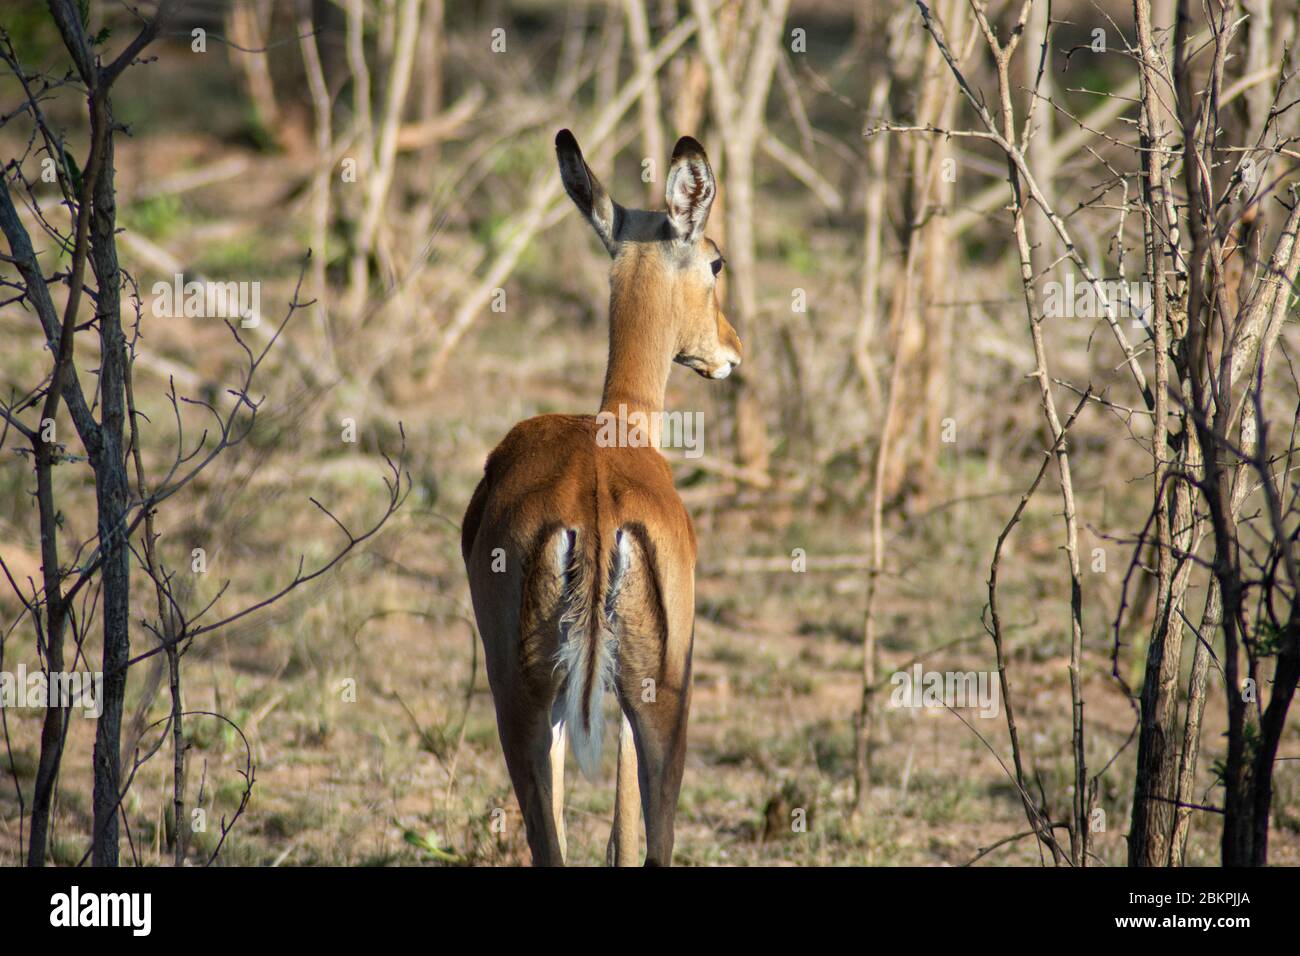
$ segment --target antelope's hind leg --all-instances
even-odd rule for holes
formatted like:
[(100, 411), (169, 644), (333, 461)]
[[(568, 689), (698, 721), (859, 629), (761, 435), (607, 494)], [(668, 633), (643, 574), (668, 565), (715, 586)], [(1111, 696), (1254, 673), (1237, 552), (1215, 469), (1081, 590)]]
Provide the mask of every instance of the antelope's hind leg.
[(686, 660), (676, 667), (664, 667), (653, 701), (634, 703), (631, 720), (646, 835), (646, 866), (670, 866), (674, 841), (674, 822), (684, 767), (690, 692), (690, 664), (688, 651)]
[(620, 698), (635, 746), (635, 761), (646, 833), (646, 866), (670, 866), (674, 837), (674, 820), (684, 767), (691, 686), (691, 656), (694, 624), (693, 561), (658, 561), (645, 533), (633, 535), (636, 545), (631, 568), (619, 599), (619, 668)]
[(566, 849), (563, 825), (563, 766), (565, 750), (563, 726), (553, 727), (549, 720), (549, 708), (504, 708), (498, 707), (498, 729), (512, 783), (521, 808), (533, 863), (537, 866), (564, 866)]
[(617, 867), (637, 866), (638, 861), (638, 850), (640, 814), (636, 749), (629, 717), (620, 709), (620, 729), (618, 739), (618, 748), (614, 820), (606, 855), (606, 865)]
[[(513, 787), (521, 809), (534, 866), (559, 866), (565, 863), (566, 849), (563, 820), (565, 733), (552, 714), (558, 688), (554, 665), (557, 643), (559, 583), (552, 567), (536, 566), (511, 581), (510, 570), (524, 562), (507, 562), (507, 573), (488, 578), (491, 586), (475, 588), (475, 607), (485, 650), (485, 661), (496, 712), (498, 732)], [(517, 604), (502, 595), (519, 594)]]
[(564, 774), (566, 751), (566, 730), (564, 724), (555, 716), (553, 707), (549, 756), (549, 785), (548, 797), (553, 825), (558, 843), (561, 863), (567, 861), (567, 847), (564, 822)]

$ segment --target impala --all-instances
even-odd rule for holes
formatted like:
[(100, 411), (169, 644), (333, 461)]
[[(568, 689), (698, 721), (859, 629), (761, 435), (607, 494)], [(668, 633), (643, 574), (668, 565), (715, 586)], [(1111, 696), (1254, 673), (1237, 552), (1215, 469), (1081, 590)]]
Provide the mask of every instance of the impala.
[(663, 410), (667, 380), (674, 360), (711, 379), (724, 379), (741, 360), (741, 342), (719, 308), (715, 285), (723, 260), (716, 245), (703, 234), (717, 188), (705, 151), (693, 137), (678, 140), (666, 179), (666, 213), (627, 209), (612, 200), (588, 166), (572, 133), (561, 129), (555, 142), (562, 183), (611, 256), (608, 363), (599, 415), (544, 415), (518, 423), (490, 455), (463, 522), (462, 546), (507, 768), (520, 805), (534, 865), (563, 865), (567, 853), (562, 809), (566, 739), (583, 773), (591, 779), (599, 767), (604, 729), (603, 698), (612, 690), (620, 712), (614, 821), (606, 858), (612, 865), (636, 865), (638, 789), (646, 836), (646, 865), (670, 865), (675, 816), (682, 775), (691, 687), (696, 539), (691, 521), (673, 485), (671, 470), (657, 446), (657, 428), (632, 427), (641, 441), (603, 441), (602, 420), (653, 422)]

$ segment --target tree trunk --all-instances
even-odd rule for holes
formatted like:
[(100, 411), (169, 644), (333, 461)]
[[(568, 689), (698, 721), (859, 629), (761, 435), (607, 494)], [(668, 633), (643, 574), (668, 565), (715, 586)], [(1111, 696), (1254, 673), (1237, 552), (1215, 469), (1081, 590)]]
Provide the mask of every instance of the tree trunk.
[(97, 310), (100, 332), (100, 398), (102, 411), (99, 449), (91, 463), (95, 473), (99, 536), (102, 564), (104, 707), (97, 724), (93, 758), (93, 865), (116, 866), (118, 861), (117, 809), (120, 795), (120, 741), (129, 655), (130, 566), (125, 517), (130, 497), (124, 449), (126, 351), (120, 312), (120, 274), (115, 243), (114, 151), (111, 130), (111, 109), (106, 92), (102, 108), (110, 123), (105, 137), (103, 166), (96, 185), (91, 226), (91, 263), (98, 283)]

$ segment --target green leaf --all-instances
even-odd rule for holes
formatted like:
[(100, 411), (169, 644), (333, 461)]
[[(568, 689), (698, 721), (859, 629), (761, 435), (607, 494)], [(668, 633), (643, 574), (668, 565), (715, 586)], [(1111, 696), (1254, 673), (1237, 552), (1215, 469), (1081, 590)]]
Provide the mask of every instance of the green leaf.
[(440, 838), (433, 830), (422, 835), (413, 830), (405, 829), (402, 834), (405, 842), (422, 851), (429, 857), (440, 862), (455, 864), (461, 864), (465, 862), (464, 858), (448, 850), (443, 849), (439, 846)]
[(74, 193), (77, 197), (81, 197), (84, 187), (84, 180), (82, 172), (71, 152), (61, 145), (63, 163), (69, 177)]

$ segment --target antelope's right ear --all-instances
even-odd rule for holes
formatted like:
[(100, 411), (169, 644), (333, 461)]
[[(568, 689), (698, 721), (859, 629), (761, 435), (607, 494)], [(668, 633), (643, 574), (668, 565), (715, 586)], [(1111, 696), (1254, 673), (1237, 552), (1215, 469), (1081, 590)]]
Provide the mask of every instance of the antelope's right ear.
[(555, 145), (562, 182), (568, 194), (579, 210), (587, 219), (612, 257), (617, 251), (617, 242), (615, 236), (616, 212), (617, 204), (611, 199), (585, 161), (577, 141), (568, 129), (562, 129), (556, 134)]
[(693, 137), (683, 136), (675, 146), (670, 163), (666, 186), (667, 215), (679, 240), (693, 243), (703, 235), (717, 190), (715, 178), (703, 147)]

